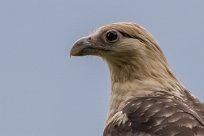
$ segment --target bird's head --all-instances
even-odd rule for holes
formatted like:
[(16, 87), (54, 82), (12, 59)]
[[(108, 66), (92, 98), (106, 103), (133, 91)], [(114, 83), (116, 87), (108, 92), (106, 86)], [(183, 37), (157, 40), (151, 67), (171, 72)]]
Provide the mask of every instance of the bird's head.
[(101, 27), (91, 34), (78, 40), (74, 45), (71, 50), (70, 55), (72, 56), (76, 56), (93, 55), (101, 57), (106, 60), (109, 66), (112, 76), (112, 80), (117, 81), (122, 81), (135, 79), (154, 78), (159, 78), (163, 76), (169, 75), (170, 77), (175, 78), (174, 77), (169, 68), (166, 60), (161, 50), (153, 38), (150, 33), (148, 33), (145, 29), (138, 25), (133, 23), (129, 23), (123, 22), (125, 23), (115, 23), (106, 25)]

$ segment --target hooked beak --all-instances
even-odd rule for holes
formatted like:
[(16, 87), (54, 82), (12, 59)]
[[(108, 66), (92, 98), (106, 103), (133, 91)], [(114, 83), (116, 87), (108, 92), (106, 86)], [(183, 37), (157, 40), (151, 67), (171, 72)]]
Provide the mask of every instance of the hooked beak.
[(92, 42), (91, 44), (87, 37), (82, 37), (84, 38), (79, 39), (73, 46), (70, 52), (70, 56), (80, 56), (87, 55), (88, 49), (89, 51), (92, 47), (93, 48)]
[(73, 45), (73, 46), (70, 52), (70, 56), (78, 56), (93, 55), (99, 56), (101, 53), (101, 51), (107, 51), (109, 50), (105, 48), (107, 47), (98, 44), (96, 45), (97, 44), (93, 42), (90, 37), (84, 37), (80, 39)]

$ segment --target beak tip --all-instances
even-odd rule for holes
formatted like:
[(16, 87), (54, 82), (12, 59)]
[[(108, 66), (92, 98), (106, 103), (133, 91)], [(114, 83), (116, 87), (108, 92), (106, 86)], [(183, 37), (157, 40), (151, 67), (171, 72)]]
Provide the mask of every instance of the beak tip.
[(87, 53), (83, 52), (86, 51), (84, 50), (90, 47), (91, 46), (92, 46), (90, 42), (88, 40), (87, 42), (87, 37), (84, 37), (82, 38), (77, 41), (76, 42), (71, 49), (70, 52), (69, 56), (71, 57), (72, 56), (83, 56)]
[(73, 56), (81, 56), (82, 54), (82, 52), (86, 45), (85, 43), (86, 43), (87, 38), (82, 38), (78, 40), (73, 46), (70, 51), (69, 57), (70, 55), (70, 57)]
[(70, 58), (73, 56), (77, 56), (79, 53), (80, 52), (79, 49), (73, 47), (70, 52), (69, 54)]

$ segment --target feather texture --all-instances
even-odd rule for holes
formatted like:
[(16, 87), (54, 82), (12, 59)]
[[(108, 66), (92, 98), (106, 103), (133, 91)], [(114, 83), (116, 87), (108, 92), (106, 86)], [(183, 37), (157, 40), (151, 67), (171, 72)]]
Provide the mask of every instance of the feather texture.
[(120, 111), (129, 118), (124, 122), (122, 124), (118, 121), (113, 121), (109, 123), (104, 131), (104, 136), (200, 136), (204, 134), (204, 123), (201, 117), (197, 114), (193, 108), (183, 103), (178, 99), (171, 99), (165, 96), (158, 97), (146, 97), (134, 98), (128, 101), (124, 108)]

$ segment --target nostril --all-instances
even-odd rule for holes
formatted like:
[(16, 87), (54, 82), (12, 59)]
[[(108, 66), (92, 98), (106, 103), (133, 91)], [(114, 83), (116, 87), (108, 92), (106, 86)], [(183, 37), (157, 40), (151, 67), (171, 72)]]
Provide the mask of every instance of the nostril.
[(90, 37), (88, 37), (88, 41), (91, 41), (92, 38)]

